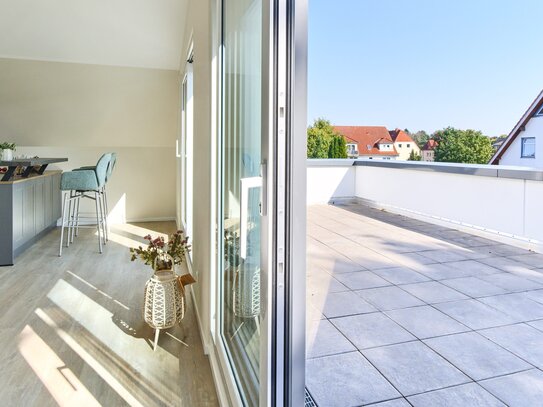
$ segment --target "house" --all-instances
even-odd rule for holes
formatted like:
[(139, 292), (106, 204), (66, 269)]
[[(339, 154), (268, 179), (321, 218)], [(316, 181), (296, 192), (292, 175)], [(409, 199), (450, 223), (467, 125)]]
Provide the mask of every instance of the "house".
[(399, 155), (394, 145), (394, 141), (386, 127), (382, 126), (334, 126), (334, 130), (340, 134), (345, 138), (347, 146), (348, 154), (350, 158), (358, 158), (392, 160), (397, 160)]
[(420, 156), (421, 150), (414, 140), (411, 137), (408, 133), (400, 129), (396, 129), (388, 132), (394, 142), (394, 146), (399, 155), (398, 158), (400, 160), (408, 160), (412, 152)]
[(429, 161), (433, 162), (435, 159), (435, 151), (434, 151), (438, 144), (434, 139), (429, 139), (425, 144), (421, 150), (421, 161)]
[(532, 103), (491, 159), (489, 164), (534, 167), (543, 168), (543, 90)]

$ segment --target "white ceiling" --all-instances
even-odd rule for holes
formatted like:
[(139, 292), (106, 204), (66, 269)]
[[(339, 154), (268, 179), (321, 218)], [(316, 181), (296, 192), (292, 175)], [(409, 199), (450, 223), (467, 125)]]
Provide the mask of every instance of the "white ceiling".
[(166, 69), (175, 69), (179, 68), (187, 0), (0, 0), (0, 57), (95, 64)]

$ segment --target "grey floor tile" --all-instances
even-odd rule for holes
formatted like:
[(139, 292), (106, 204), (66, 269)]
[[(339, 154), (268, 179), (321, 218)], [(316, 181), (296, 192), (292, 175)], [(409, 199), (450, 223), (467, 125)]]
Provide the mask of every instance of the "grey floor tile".
[(429, 281), (429, 278), (413, 270), (406, 267), (396, 267), (392, 268), (388, 268), (373, 270), (373, 273), (385, 279), (393, 284), (407, 284), (420, 282)]
[(409, 402), (415, 407), (429, 407), (433, 406), (446, 407), (501, 407), (506, 405), (476, 383), (469, 383), (462, 385), (412, 396), (408, 398)]
[(306, 366), (306, 384), (315, 401), (319, 406), (334, 407), (344, 407), (357, 406), (391, 399), (401, 396), (366, 359), (358, 352), (349, 353), (308, 360)]
[(411, 294), (428, 303), (435, 303), (465, 299), (469, 297), (438, 282), (432, 281), (430, 282), (425, 282), (405, 285), (401, 285), (400, 287)]
[(437, 250), (422, 251), (418, 253), (423, 256), (431, 259), (440, 263), (458, 261), (467, 259), (466, 257), (456, 251), (449, 249), (441, 249)]
[(524, 324), (515, 324), (496, 328), (481, 330), (479, 333), (528, 362), (539, 368), (543, 368), (543, 333), (535, 328)]
[(543, 399), (543, 373), (538, 370), (534, 369), (532, 370), (487, 380), (480, 382), (480, 385), (511, 407), (524, 407), (541, 406)]
[(481, 329), (493, 327), (510, 324), (515, 322), (514, 318), (482, 303), (473, 299), (466, 300), (435, 304), (436, 309), (437, 308), (454, 319), (473, 329)]
[(469, 276), (473, 275), (473, 272), (468, 269), (456, 268), (449, 266), (449, 263), (435, 263), (437, 264), (432, 264), (415, 267), (417, 271), (431, 279), (435, 280), (439, 280), (457, 278)]
[(542, 320), (533, 321), (526, 323), (529, 325), (543, 332), (543, 318)]
[(400, 326), (381, 313), (372, 313), (347, 317), (337, 318), (331, 321), (358, 349), (362, 349), (386, 345), (415, 340), (416, 338)]
[(511, 260), (518, 261), (532, 267), (539, 268), (543, 268), (543, 254), (535, 253), (530, 253), (532, 254), (527, 254), (512, 256), (509, 257)]
[(399, 263), (408, 267), (411, 267), (419, 265), (430, 264), (437, 263), (437, 262), (427, 257), (421, 255), (415, 252), (407, 253), (396, 254), (390, 257), (397, 261)]
[(339, 274), (336, 277), (339, 281), (352, 290), (357, 290), (362, 289), (379, 287), (391, 285), (389, 282), (369, 271), (362, 271), (364, 272), (359, 272)]
[(389, 310), (399, 309), (421, 305), (425, 305), (422, 301), (403, 290), (395, 286), (389, 286), (356, 291), (356, 294), (373, 305), (380, 310), (384, 311)]
[(498, 274), (477, 277), (492, 284), (500, 287), (510, 292), (517, 292), (531, 290), (542, 289), (543, 285), (519, 276), (508, 273), (502, 273)]
[(541, 304), (543, 304), (543, 289), (541, 290), (534, 290), (528, 291), (524, 294), (527, 296), (531, 299)]
[(386, 314), (396, 322), (414, 335), (420, 339), (469, 331), (469, 328), (456, 321), (443, 313), (430, 306), (422, 306), (399, 310), (389, 311)]
[(505, 350), (491, 341), (475, 332), (469, 332), (429, 339), (423, 341), (431, 348), (438, 353), (463, 372), (476, 381), (525, 370), (530, 369), (530, 365), (511, 353)]
[(479, 261), (490, 266), (497, 268), (503, 271), (510, 272), (524, 269), (529, 267), (525, 264), (505, 257), (490, 257), (488, 258), (480, 259)]
[(477, 260), (465, 260), (463, 261), (451, 262), (447, 263), (448, 266), (459, 269), (466, 270), (470, 273), (471, 276), (486, 275), (494, 274), (502, 272), (502, 270), (496, 268), (483, 263)]
[(308, 358), (312, 358), (348, 352), (356, 351), (356, 348), (327, 320), (321, 320), (319, 323), (308, 329), (306, 336), (306, 353)]
[(543, 305), (531, 299), (524, 293), (514, 293), (512, 294), (500, 295), (482, 298), (478, 299), (485, 304), (495, 308), (513, 317), (519, 322), (524, 322), (543, 318)]
[(313, 275), (307, 278), (307, 293), (326, 293), (335, 292), (348, 291), (348, 288), (333, 277), (326, 273), (321, 274)]
[(371, 407), (411, 407), (411, 406), (404, 398), (400, 398), (398, 399), (392, 400), (376, 404), (372, 404)]
[[(377, 310), (375, 308), (355, 293), (351, 291), (346, 292), (330, 293), (322, 299), (323, 304), (320, 309), (327, 318), (333, 318), (343, 316), (374, 312)], [(319, 310), (319, 304), (314, 304), (318, 308)]]
[(420, 393), (469, 382), (471, 380), (448, 362), (421, 342), (409, 342), (411, 343), (399, 344), (366, 350), (362, 352), (371, 362), (404, 396)]
[(458, 278), (446, 280), (441, 280), (440, 282), (462, 293), (471, 297), (480, 297), (492, 295), (508, 293), (505, 289), (496, 286), (488, 282), (479, 279), (475, 277), (465, 277), (463, 278)]

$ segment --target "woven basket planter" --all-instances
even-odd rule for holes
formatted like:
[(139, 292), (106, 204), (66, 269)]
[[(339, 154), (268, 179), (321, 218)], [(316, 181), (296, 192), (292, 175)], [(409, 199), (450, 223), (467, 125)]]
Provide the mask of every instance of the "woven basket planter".
[(144, 319), (152, 328), (159, 329), (164, 329), (172, 327), (184, 318), (185, 310), (185, 300), (184, 291), (174, 271), (172, 270), (162, 270), (155, 273), (145, 286), (145, 292)]
[(233, 287), (233, 307), (234, 315), (241, 318), (254, 318), (260, 315), (260, 268), (252, 265), (248, 262), (243, 265), (243, 269), (238, 268), (235, 273)]

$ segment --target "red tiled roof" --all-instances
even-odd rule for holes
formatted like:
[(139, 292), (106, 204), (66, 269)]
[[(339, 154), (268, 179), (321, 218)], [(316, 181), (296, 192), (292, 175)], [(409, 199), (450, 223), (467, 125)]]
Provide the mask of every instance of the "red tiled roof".
[(433, 140), (434, 139), (429, 139), (425, 144), (422, 149), (423, 150), (434, 150), (437, 146), (438, 145), (437, 141)]
[(334, 126), (334, 130), (344, 136), (348, 142), (356, 142), (358, 145), (358, 151), (360, 156), (378, 155), (387, 156), (398, 156), (398, 154), (394, 147), (392, 151), (380, 151), (378, 147), (378, 143), (394, 143), (386, 127), (382, 126)]
[(400, 129), (394, 129), (396, 130), (389, 131), (389, 133), (391, 137), (394, 142), (410, 142), (414, 143), (414, 141), (410, 136), (409, 134), (404, 131)]

